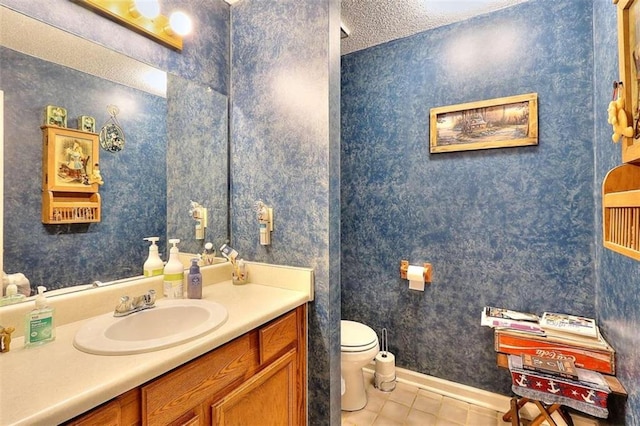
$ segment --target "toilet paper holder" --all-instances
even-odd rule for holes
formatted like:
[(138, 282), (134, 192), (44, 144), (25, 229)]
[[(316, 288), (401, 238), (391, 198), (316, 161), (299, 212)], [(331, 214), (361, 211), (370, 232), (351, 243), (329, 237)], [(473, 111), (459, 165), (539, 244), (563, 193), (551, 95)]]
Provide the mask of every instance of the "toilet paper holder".
[[(429, 263), (423, 263), (424, 271), (424, 280), (427, 284), (432, 282), (432, 265)], [(400, 265), (400, 273), (401, 279), (407, 279), (407, 273), (409, 266), (409, 260), (401, 260)]]

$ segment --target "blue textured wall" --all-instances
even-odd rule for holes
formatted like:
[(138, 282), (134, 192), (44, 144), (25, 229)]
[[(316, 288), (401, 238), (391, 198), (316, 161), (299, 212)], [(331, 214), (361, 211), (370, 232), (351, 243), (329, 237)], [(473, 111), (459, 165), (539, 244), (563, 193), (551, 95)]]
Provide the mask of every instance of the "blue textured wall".
[(596, 161), (595, 165), (596, 181), (596, 220), (595, 229), (597, 273), (596, 302), (597, 315), (603, 332), (616, 350), (617, 375), (630, 395), (625, 405), (622, 398), (615, 399), (611, 424), (640, 425), (640, 262), (610, 251), (602, 246), (602, 208), (601, 185), (608, 170), (619, 165), (621, 160), (620, 145), (611, 143), (611, 128), (607, 123), (607, 108), (611, 95), (611, 84), (618, 76), (617, 33), (611, 29), (616, 28), (616, 16), (615, 7), (607, 0), (597, 0), (594, 4), (594, 75), (595, 87), (594, 100), (595, 134), (594, 141)]
[[(488, 305), (540, 313), (546, 310), (594, 315), (594, 253), (593, 92), (592, 8), (590, 0), (537, 0), (342, 57), (342, 317), (364, 322), (379, 332), (384, 327), (388, 328), (390, 347), (401, 367), (488, 390), (510, 394), (510, 381), (506, 372), (496, 368), (492, 330), (479, 326), (481, 307)], [(539, 146), (429, 155), (429, 108), (531, 92), (539, 93)], [(407, 259), (412, 264), (433, 263), (433, 283), (423, 292), (409, 291), (407, 281), (399, 279), (399, 260)]]
[[(165, 236), (166, 231), (166, 121), (156, 119), (167, 115), (167, 100), (4, 48), (0, 48), (0, 61), (3, 65), (0, 86), (5, 92), (4, 191), (4, 268), (7, 273), (22, 272), (29, 278), (33, 289), (40, 284), (50, 289), (139, 275), (146, 256), (142, 237), (153, 235)], [(101, 222), (93, 224), (57, 225), (42, 225), (41, 220), (42, 158), (43, 146), (40, 126), (44, 120), (44, 107), (51, 104), (67, 107), (69, 128), (75, 128), (78, 115), (95, 116), (98, 129), (107, 119), (106, 104), (120, 105), (119, 122), (125, 132), (126, 140), (123, 151), (115, 154), (99, 149), (100, 168), (105, 184), (99, 188), (102, 204)]]
[[(213, 242), (215, 250), (228, 241), (228, 199), (227, 195), (228, 181), (228, 102), (227, 97), (204, 86), (171, 74), (168, 77), (167, 101), (168, 109), (167, 175), (167, 238), (177, 238), (181, 240), (180, 251), (190, 253), (202, 253), (205, 242)], [(201, 204), (208, 210), (208, 223), (204, 240), (195, 240), (195, 221), (189, 217), (190, 204), (192, 200)]]
[[(315, 270), (315, 299), (309, 310), (309, 405), (310, 425), (340, 424), (340, 357), (339, 334), (340, 305), (339, 260), (339, 147), (338, 128), (339, 64), (338, 60), (339, 2), (332, 0), (284, 0), (276, 2), (245, 0), (231, 8), (232, 43), (231, 74), (231, 167), (232, 171), (231, 202), (232, 217), (231, 236), (232, 244), (244, 258), (278, 264), (311, 267)], [(274, 208), (275, 224), (271, 247), (259, 246), (259, 229), (253, 205), (258, 198)], [(327, 31), (335, 35), (328, 44)]]

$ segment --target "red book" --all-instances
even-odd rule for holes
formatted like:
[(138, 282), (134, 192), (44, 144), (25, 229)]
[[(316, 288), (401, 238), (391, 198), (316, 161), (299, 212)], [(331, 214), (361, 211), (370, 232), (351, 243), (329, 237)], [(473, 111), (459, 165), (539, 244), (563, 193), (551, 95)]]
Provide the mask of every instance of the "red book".
[(611, 375), (615, 375), (615, 350), (602, 339), (602, 345), (587, 345), (571, 340), (542, 336), (503, 329), (495, 331), (495, 351), (515, 355), (530, 354), (530, 355), (572, 359), (576, 367), (592, 370)]

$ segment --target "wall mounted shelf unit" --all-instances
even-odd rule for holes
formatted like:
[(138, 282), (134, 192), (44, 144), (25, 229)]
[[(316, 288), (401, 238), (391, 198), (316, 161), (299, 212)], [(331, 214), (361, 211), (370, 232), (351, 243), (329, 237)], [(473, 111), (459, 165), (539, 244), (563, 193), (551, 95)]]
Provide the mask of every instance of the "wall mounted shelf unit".
[(639, 92), (640, 86), (638, 69), (634, 59), (634, 51), (640, 43), (636, 36), (636, 26), (640, 20), (640, 0), (612, 0), (617, 10), (618, 51), (619, 57), (619, 79), (624, 85), (625, 110), (628, 122), (634, 129), (635, 134), (631, 137), (622, 137), (622, 164), (610, 170), (604, 179), (602, 186), (603, 222), (603, 246), (611, 250), (640, 261), (640, 133), (636, 129), (640, 125)]
[(635, 133), (634, 137), (622, 137), (621, 143), (622, 149), (622, 163), (640, 163), (640, 135), (636, 123), (640, 120), (639, 97), (640, 84), (638, 78), (640, 77), (633, 56), (634, 51), (640, 43), (636, 36), (636, 27), (640, 18), (640, 0), (613, 0), (617, 7), (619, 70), (619, 77), (623, 84), (624, 90), (625, 108), (629, 125), (634, 127)]
[(48, 125), (41, 126), (43, 133), (42, 196), (42, 224), (63, 224), (100, 222), (101, 208), (101, 200), (98, 192), (99, 184), (92, 181), (99, 167), (98, 163), (99, 159), (98, 134), (84, 131)]
[(603, 185), (603, 243), (605, 247), (636, 260), (640, 260), (640, 166), (631, 164), (623, 164), (609, 171), (604, 180)]

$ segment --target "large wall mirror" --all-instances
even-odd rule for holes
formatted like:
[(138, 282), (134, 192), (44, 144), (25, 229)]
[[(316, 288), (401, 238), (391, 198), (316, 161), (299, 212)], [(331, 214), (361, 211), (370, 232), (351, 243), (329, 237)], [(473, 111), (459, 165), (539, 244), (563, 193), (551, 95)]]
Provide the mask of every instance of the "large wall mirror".
[[(0, 44), (0, 91), (4, 92), (3, 112), (4, 160), (3, 186), (4, 190), (3, 241), (3, 271), (8, 274), (24, 273), (32, 288), (42, 285), (51, 290), (86, 285), (96, 281), (107, 282), (141, 276), (149, 245), (143, 238), (157, 235), (162, 256), (166, 260), (168, 238), (179, 238), (181, 252), (201, 253), (206, 242), (212, 242), (216, 248), (228, 240), (228, 98), (210, 88), (162, 71), (1, 6), (2, 30)], [(100, 149), (100, 170), (105, 183), (100, 188), (102, 207), (102, 221), (90, 224), (44, 225), (41, 220), (42, 160), (43, 147), (41, 126), (44, 122), (44, 111), (47, 104), (67, 108), (67, 128), (77, 128), (77, 116), (86, 115), (96, 118), (96, 133), (109, 120), (108, 105), (116, 105), (119, 110), (117, 120), (125, 135), (124, 149), (116, 153)], [(204, 240), (196, 240), (195, 223), (189, 212), (191, 199), (208, 208), (208, 224)]]

